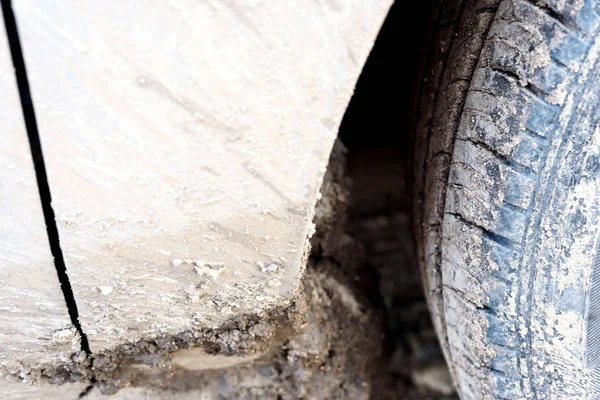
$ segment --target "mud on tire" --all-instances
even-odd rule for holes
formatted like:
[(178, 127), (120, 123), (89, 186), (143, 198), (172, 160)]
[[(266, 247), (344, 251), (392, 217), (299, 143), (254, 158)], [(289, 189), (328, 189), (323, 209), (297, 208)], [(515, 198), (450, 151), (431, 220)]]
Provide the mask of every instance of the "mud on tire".
[(462, 399), (600, 399), (600, 369), (594, 367), (600, 331), (595, 332), (595, 299), (592, 273), (600, 221), (600, 59), (600, 1), (590, 0), (449, 0), (437, 2), (436, 23), (423, 73), (415, 132), (415, 223), (420, 263), (434, 323)]

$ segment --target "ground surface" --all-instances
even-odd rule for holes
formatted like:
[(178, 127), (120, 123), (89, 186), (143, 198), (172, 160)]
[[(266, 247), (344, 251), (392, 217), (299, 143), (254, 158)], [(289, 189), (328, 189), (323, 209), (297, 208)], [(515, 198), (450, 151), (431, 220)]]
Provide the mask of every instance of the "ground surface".
[(430, 399), (456, 399), (449, 375), (430, 321), (414, 256), (414, 249), (411, 231), (410, 198), (404, 175), (405, 156), (401, 147), (387, 146), (349, 150), (348, 174), (353, 180), (348, 216), (347, 231), (365, 248), (365, 266), (374, 270), (378, 281), (376, 294), (381, 300), (385, 322), (385, 334), (381, 385), (371, 394), (374, 399), (382, 398), (403, 400)]

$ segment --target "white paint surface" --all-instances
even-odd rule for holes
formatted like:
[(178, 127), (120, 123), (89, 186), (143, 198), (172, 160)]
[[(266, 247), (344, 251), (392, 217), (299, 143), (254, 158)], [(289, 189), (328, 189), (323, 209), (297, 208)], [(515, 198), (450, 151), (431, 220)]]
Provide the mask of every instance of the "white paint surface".
[(80, 0), (48, 1), (21, 0), (14, 3), (34, 99), (66, 263), (79, 308), (81, 322), (94, 351), (164, 333), (175, 333), (194, 327), (212, 327), (235, 315), (259, 312), (288, 303), (299, 283), (315, 200), (338, 127), (363, 64), (392, 0), (256, 1), (102, 1)]
[[(67, 361), (71, 353), (79, 349), (79, 337), (72, 329), (65, 302), (60, 287), (49, 246), (26, 132), (6, 36), (0, 37), (0, 279), (0, 377), (21, 373), (26, 382), (29, 378), (26, 374), (30, 368)], [(0, 397), (6, 385), (0, 383)]]

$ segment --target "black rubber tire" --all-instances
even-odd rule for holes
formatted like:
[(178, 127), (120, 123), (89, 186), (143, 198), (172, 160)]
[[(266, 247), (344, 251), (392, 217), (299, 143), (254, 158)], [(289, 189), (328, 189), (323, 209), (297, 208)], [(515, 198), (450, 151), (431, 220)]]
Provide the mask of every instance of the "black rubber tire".
[(600, 399), (600, 368), (594, 368), (600, 331), (596, 331), (597, 296), (593, 265), (600, 224), (600, 43), (600, 0), (440, 0), (437, 6), (437, 22), (424, 70), (415, 135), (415, 226), (421, 270), (433, 320), (461, 399)]

